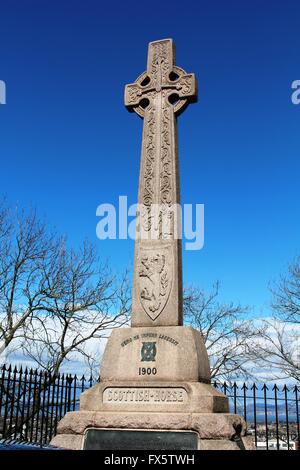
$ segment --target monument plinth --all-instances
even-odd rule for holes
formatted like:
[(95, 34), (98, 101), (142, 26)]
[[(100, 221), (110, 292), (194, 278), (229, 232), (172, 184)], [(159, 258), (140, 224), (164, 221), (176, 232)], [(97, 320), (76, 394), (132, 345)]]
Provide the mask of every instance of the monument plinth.
[[(52, 441), (53, 445), (72, 449), (97, 448), (117, 449), (122, 439), (119, 433), (126, 433), (127, 442), (136, 442), (136, 448), (150, 449), (244, 449), (245, 422), (240, 416), (229, 414), (228, 398), (210, 385), (210, 371), (209, 362), (203, 339), (199, 331), (183, 325), (182, 310), (181, 223), (178, 208), (180, 202), (176, 116), (197, 98), (197, 86), (195, 76), (175, 65), (175, 51), (171, 38), (149, 43), (147, 70), (139, 76), (135, 82), (125, 87), (125, 105), (129, 110), (138, 114), (144, 121), (140, 170), (132, 300), (132, 318), (131, 327), (114, 330), (107, 343), (101, 367), (101, 382), (83, 393), (80, 400), (80, 411), (67, 413), (58, 426), (58, 433)], [(138, 439), (139, 431), (143, 437), (141, 444)], [(130, 431), (136, 431), (134, 440)], [(146, 437), (148, 431), (149, 444)]]

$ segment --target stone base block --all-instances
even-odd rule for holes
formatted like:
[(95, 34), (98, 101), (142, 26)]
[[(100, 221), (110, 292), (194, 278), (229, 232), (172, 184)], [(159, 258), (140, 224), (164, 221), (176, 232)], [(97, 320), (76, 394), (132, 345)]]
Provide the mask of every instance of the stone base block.
[(170, 327), (156, 327), (122, 328), (114, 329), (108, 340), (103, 357), (100, 374), (101, 380), (109, 382), (118, 381), (125, 381), (144, 382), (147, 378), (154, 382), (174, 382), (178, 381), (210, 383), (210, 368), (207, 353), (202, 336), (199, 331), (189, 327), (174, 326)]
[(200, 443), (200, 450), (207, 450), (211, 451), (212, 450), (231, 450), (229, 451), (236, 450), (241, 450), (241, 445), (239, 440), (235, 441), (225, 440), (220, 440), (222, 439), (216, 440), (213, 439), (209, 440), (202, 440)]
[(162, 430), (166, 431), (171, 430), (191, 430), (197, 432), (199, 436), (199, 446), (200, 450), (231, 450), (246, 449), (243, 439), (246, 434), (246, 424), (242, 417), (227, 413), (168, 413), (132, 412), (130, 413), (118, 412), (77, 411), (79, 412), (68, 412), (58, 425), (58, 434), (51, 440), (51, 445), (68, 449), (81, 450), (83, 445), (83, 437), (85, 432), (88, 428), (92, 428), (130, 430)]
[(178, 412), (201, 413), (229, 413), (228, 398), (209, 384), (193, 382), (104, 382), (98, 384), (81, 394), (80, 401), (80, 410), (85, 411), (95, 411), (162, 412), (176, 413)]

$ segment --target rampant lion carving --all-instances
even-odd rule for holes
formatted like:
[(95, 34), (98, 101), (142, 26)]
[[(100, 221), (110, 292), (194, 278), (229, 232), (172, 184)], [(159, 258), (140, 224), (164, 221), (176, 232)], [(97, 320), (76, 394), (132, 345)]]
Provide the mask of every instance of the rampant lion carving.
[(149, 252), (146, 250), (141, 256), (138, 275), (139, 276), (140, 292), (140, 299), (143, 307), (147, 314), (154, 320), (161, 312), (166, 304), (170, 290), (171, 284), (171, 274), (170, 269), (166, 260), (168, 255), (167, 248), (163, 254), (155, 251)]

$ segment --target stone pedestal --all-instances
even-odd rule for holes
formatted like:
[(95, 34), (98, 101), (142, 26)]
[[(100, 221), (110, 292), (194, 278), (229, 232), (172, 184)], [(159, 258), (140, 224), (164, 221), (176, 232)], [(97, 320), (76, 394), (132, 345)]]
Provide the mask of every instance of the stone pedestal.
[(134, 328), (125, 328), (113, 331), (106, 348), (103, 359), (101, 371), (101, 382), (80, 395), (80, 411), (68, 413), (59, 423), (56, 435), (50, 444), (69, 449), (82, 449), (85, 432), (90, 428), (109, 429), (180, 431), (192, 430), (198, 433), (200, 450), (224, 449), (237, 450), (245, 448), (244, 439), (246, 431), (246, 424), (240, 416), (229, 414), (228, 400), (226, 396), (210, 385), (210, 376), (208, 359), (202, 338), (199, 332), (190, 327), (178, 327)]
[(154, 430), (182, 430), (192, 430), (198, 433), (199, 439), (199, 450), (241, 450), (249, 448), (249, 444), (245, 438), (246, 430), (245, 422), (240, 416), (226, 413), (188, 413), (184, 412), (180, 413), (154, 412), (130, 412), (130, 413), (118, 412), (80, 411), (67, 413), (58, 426), (58, 433), (52, 440), (50, 444), (68, 449), (78, 450), (82, 449), (84, 436), (85, 431), (90, 428), (109, 429)]
[(171, 326), (173, 327), (137, 328), (125, 328), (113, 331), (108, 341), (103, 358), (101, 370), (101, 382), (80, 395), (80, 410), (84, 411), (127, 412), (164, 412), (169, 413), (196, 412), (200, 413), (217, 412), (228, 412), (228, 402), (225, 396), (210, 385), (210, 372), (208, 358), (201, 334), (197, 331), (190, 327)]
[(167, 326), (163, 327), (152, 327), (122, 328), (113, 331), (106, 346), (101, 367), (101, 382), (113, 382), (126, 381), (143, 382), (148, 381), (152, 384), (163, 381), (186, 381), (210, 383), (210, 368), (206, 349), (200, 332), (190, 327), (174, 326)]
[(112, 383), (104, 382), (96, 385), (82, 394), (80, 400), (80, 410), (85, 411), (138, 412), (153, 412), (180, 413), (184, 412), (195, 413), (225, 413), (229, 411), (227, 397), (208, 384), (192, 382), (178, 382), (157, 382), (153, 383), (145, 382), (117, 382)]

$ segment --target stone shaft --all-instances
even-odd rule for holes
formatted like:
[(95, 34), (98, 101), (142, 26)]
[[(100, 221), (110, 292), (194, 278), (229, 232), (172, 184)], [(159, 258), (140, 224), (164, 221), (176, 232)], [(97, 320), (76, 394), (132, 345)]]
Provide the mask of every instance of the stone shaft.
[(191, 101), (196, 98), (196, 81), (193, 74), (188, 74), (182, 69), (174, 64), (175, 53), (172, 40), (168, 39), (149, 43), (147, 71), (140, 76), (134, 84), (127, 85), (125, 89), (125, 104), (130, 111), (134, 111), (144, 119), (139, 185), (137, 223), (132, 304), (132, 326), (175, 326), (182, 325), (182, 276), (181, 253), (181, 229), (177, 134), (176, 115)]

